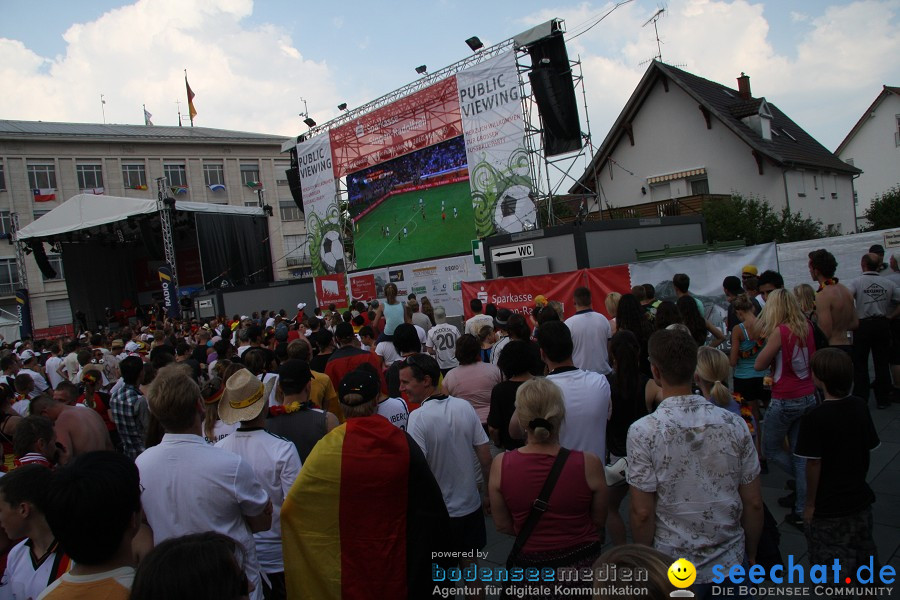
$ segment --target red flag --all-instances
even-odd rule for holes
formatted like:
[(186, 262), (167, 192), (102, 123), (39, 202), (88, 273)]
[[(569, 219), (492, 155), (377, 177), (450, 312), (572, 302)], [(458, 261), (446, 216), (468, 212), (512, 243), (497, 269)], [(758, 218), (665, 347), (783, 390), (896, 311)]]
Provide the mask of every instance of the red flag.
[(185, 81), (187, 93), (188, 102), (189, 110), (189, 116), (191, 120), (198, 114), (194, 106), (193, 101), (195, 95), (192, 91), (188, 82), (186, 75), (185, 76)]

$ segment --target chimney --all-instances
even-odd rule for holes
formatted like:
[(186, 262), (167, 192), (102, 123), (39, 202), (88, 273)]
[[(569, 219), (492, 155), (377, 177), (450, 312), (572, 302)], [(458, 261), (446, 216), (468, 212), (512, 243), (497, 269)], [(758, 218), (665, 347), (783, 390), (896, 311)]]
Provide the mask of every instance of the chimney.
[(738, 85), (738, 89), (740, 97), (745, 100), (750, 100), (751, 98), (750, 78), (742, 72), (740, 77), (737, 78)]

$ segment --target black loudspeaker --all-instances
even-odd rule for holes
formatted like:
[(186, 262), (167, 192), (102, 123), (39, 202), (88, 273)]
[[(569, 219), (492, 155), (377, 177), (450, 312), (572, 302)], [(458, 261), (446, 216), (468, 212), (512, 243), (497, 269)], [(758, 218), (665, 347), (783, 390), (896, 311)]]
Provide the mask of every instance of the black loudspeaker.
[(530, 82), (544, 127), (544, 149), (548, 157), (582, 149), (582, 140), (577, 103), (571, 69), (562, 32), (558, 32), (528, 47), (533, 67), (529, 75)]
[(295, 203), (301, 212), (304, 212), (302, 197), (302, 191), (298, 167), (292, 167), (285, 170), (286, 174), (292, 196)]
[(49, 262), (43, 243), (39, 241), (28, 242), (28, 246), (31, 248), (36, 262), (43, 276), (48, 279), (52, 279), (56, 278), (56, 271)]

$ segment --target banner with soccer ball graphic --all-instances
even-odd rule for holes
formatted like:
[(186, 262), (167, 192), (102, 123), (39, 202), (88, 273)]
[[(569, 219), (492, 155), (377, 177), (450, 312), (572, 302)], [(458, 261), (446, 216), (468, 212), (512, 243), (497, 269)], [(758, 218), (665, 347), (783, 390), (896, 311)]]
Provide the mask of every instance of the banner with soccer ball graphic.
[(524, 145), (524, 122), (519, 91), (518, 75), (514, 53), (508, 52), (464, 70), (457, 75), (461, 114), (466, 148), (477, 237), (482, 238), (497, 233), (512, 233), (534, 228), (536, 223), (536, 209), (532, 199), (528, 157)]
[[(439, 81), (297, 145), (297, 151), (313, 276), (345, 272), (347, 259), (362, 269), (462, 254), (468, 251), (470, 240), (500, 233), (514, 233), (535, 227), (536, 216), (524, 138), (525, 131), (515, 53), (510, 51)], [(353, 230), (354, 257), (345, 259), (343, 234)], [(346, 178), (346, 197), (338, 196), (336, 179)]]

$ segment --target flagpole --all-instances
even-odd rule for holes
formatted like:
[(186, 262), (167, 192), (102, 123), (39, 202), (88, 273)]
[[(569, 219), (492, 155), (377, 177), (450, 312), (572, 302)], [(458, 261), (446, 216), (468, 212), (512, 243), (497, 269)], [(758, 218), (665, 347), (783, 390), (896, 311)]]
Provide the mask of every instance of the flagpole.
[(180, 102), (181, 101), (177, 100), (175, 102), (177, 106), (178, 122), (178, 126), (182, 128), (182, 120), (180, 110)]
[(100, 96), (101, 103), (101, 107), (103, 118), (103, 123), (106, 124), (105, 117), (105, 106), (106, 102), (104, 98), (104, 94), (101, 93)]

